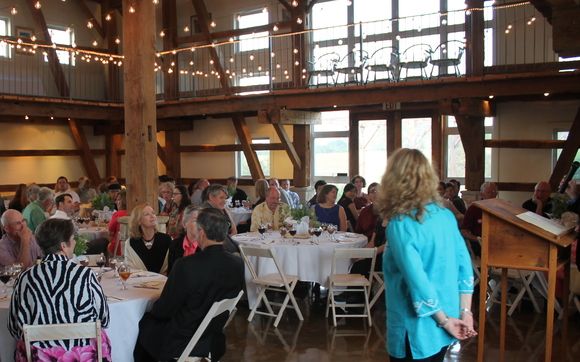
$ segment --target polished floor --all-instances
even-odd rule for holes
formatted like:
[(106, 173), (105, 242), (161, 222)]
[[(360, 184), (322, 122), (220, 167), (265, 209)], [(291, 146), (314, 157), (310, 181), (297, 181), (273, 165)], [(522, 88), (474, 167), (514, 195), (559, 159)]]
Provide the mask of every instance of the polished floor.
[[(304, 315), (304, 320), (301, 324), (292, 310), (286, 312), (277, 329), (272, 326), (273, 319), (257, 315), (251, 323), (247, 323), (248, 307), (240, 306), (226, 330), (227, 342), (227, 353), (221, 360), (225, 362), (236, 361), (298, 361), (302, 362), (351, 361), (388, 361), (388, 355), (385, 348), (385, 307), (375, 307), (373, 314), (373, 326), (369, 327), (361, 319), (343, 319), (338, 321), (338, 326), (334, 328), (330, 319), (326, 320), (323, 307), (303, 300), (299, 302)], [(538, 314), (525, 305), (514, 313), (512, 317), (508, 317), (505, 361), (544, 361), (545, 319), (544, 314)], [(580, 313), (570, 310), (568, 339), (563, 341), (559, 329), (561, 324), (556, 321), (552, 361), (580, 361)], [(486, 328), (485, 361), (499, 361), (499, 308), (494, 308), (489, 314)], [(447, 352), (445, 361), (475, 361), (477, 352), (477, 338), (455, 344)]]

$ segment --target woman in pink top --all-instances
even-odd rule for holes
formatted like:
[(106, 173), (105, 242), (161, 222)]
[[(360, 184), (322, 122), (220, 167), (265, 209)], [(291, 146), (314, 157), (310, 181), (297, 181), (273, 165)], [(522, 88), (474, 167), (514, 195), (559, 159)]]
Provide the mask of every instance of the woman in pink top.
[(117, 211), (114, 212), (108, 225), (110, 243), (108, 245), (108, 250), (110, 255), (117, 256), (122, 256), (123, 252), (123, 249), (119, 240), (120, 224), (118, 220), (119, 218), (124, 216), (128, 216), (127, 208), (126, 191), (122, 190), (117, 196), (115, 200)]

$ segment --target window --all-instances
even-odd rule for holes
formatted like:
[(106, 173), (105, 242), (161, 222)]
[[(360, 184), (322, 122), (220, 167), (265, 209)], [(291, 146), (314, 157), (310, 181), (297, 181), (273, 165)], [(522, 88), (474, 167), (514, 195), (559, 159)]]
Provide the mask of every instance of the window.
[[(239, 85), (243, 87), (269, 84), (270, 78), (266, 75), (254, 75), (252, 72), (252, 76), (243, 77), (239, 79)], [(239, 95), (250, 95), (255, 94), (268, 93), (270, 90), (258, 90), (254, 91), (250, 91), (237, 93)]]
[[(392, 32), (392, 22), (384, 19), (391, 19), (391, 6), (390, 2), (382, 0), (369, 0), (363, 1), (359, 0), (354, 2), (354, 23), (364, 23), (362, 26), (363, 40), (368, 35), (387, 33)], [(359, 36), (360, 30), (360, 26), (355, 26), (355, 36)]]
[[(569, 132), (570, 131), (555, 131), (555, 135), (554, 135), (556, 140), (567, 140)], [(554, 167), (562, 151), (562, 149), (555, 149), (553, 152), (553, 165)], [(578, 150), (574, 159), (574, 161), (576, 161), (580, 162), (580, 150)], [(580, 172), (577, 171), (572, 179), (576, 180), (580, 180)]]
[(431, 118), (406, 118), (402, 120), (401, 134), (402, 132), (402, 148), (411, 148), (420, 150), (430, 162), (432, 158), (432, 148), (431, 125), (432, 121)]
[[(457, 127), (456, 119), (452, 116), (448, 116), (445, 129), (446, 129), (446, 177), (459, 179), (462, 182), (465, 177), (465, 154)], [(490, 148), (485, 148), (485, 170), (484, 172), (486, 180), (491, 178), (491, 163), (492, 157)], [(491, 139), (493, 131), (493, 117), (486, 117), (484, 122), (485, 130), (485, 139)]]
[[(239, 38), (240, 42), (237, 44), (239, 52), (242, 52), (269, 48), (269, 31), (261, 32), (245, 35), (241, 35)], [(256, 11), (250, 13), (240, 14), (237, 15), (237, 29), (243, 29), (257, 26), (266, 25), (269, 23), (269, 13), (266, 7), (262, 10)]]
[(345, 1), (339, 0), (320, 2), (315, 4), (312, 9), (312, 29), (321, 29), (313, 32), (313, 41), (321, 41), (333, 39), (342, 39), (348, 37), (348, 31), (346, 26), (339, 26), (348, 24), (347, 15), (347, 7)]
[[(399, 0), (399, 16), (401, 19), (399, 22), (399, 30), (401, 31), (417, 29), (424, 29), (432, 27), (438, 27), (440, 19), (438, 13), (440, 6), (440, 0), (429, 0), (417, 1)], [(424, 14), (430, 14), (428, 15), (422, 15)]]
[[(265, 178), (270, 176), (271, 156), (271, 151), (256, 151), (257, 157), (264, 173)], [(247, 161), (243, 152), (237, 152), (237, 173), (238, 177), (251, 177), (250, 170)], [(269, 144), (270, 140), (267, 138), (257, 138), (252, 140), (252, 144)]]
[[(9, 34), (10, 24), (8, 18), (0, 17), (0, 36), (6, 36), (11, 34)], [(7, 43), (3, 42), (1, 43), (0, 44), (0, 57), (10, 57), (10, 52), (9, 50), (10, 48)]]
[[(71, 28), (67, 28), (52, 26), (48, 25), (48, 31), (52, 42), (59, 45), (72, 46), (75, 40), (74, 32)], [(70, 53), (67, 51), (57, 51), (58, 56), (60, 64), (66, 64), (74, 66), (75, 64), (75, 58), (70, 56)], [(47, 63), (48, 59), (46, 56), (44, 58)]]
[(362, 120), (358, 122), (359, 138), (359, 174), (363, 175), (367, 181), (367, 184), (371, 182), (379, 182), (385, 170), (387, 159), (386, 134), (387, 136), (386, 120), (382, 119), (380, 120)]
[(347, 180), (349, 171), (349, 111), (335, 111), (331, 112), (321, 112), (322, 123), (313, 127), (313, 179), (323, 179), (330, 183), (341, 184)]

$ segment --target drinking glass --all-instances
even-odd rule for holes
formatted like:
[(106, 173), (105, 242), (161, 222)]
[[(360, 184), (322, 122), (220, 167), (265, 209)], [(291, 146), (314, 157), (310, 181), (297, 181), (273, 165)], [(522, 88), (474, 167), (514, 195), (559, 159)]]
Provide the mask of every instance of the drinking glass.
[(127, 290), (126, 283), (126, 282), (129, 278), (131, 274), (131, 271), (129, 265), (124, 262), (123, 262), (118, 265), (117, 269), (122, 286), (121, 290)]
[(317, 244), (319, 243), (319, 238), (322, 233), (322, 231), (323, 231), (321, 227), (319, 227), (314, 229), (314, 235), (316, 236)]
[(264, 224), (260, 224), (258, 228), (258, 232), (261, 234), (261, 238), (262, 240), (265, 239), (265, 235), (264, 235), (267, 229), (265, 225)]
[(7, 285), (8, 283), (12, 277), (9, 267), (3, 267), (1, 268), (0, 269), (0, 281), (2, 282), (3, 286), (2, 292), (0, 295), (2, 297), (6, 297), (8, 294), (8, 290)]
[(337, 226), (332, 224), (329, 224), (327, 227), (327, 232), (329, 233), (331, 240), (331, 241), (335, 241), (334, 234), (337, 230)]
[(289, 233), (292, 237), (292, 241), (293, 243), (295, 242), (294, 238), (295, 234), (296, 236), (297, 230), (293, 227), (288, 231)]
[(286, 234), (287, 234), (288, 230), (285, 226), (282, 226), (279, 231), (282, 238), (285, 238)]
[(106, 263), (106, 259), (103, 253), (101, 253), (97, 259), (96, 261), (96, 265), (100, 268), (101, 273), (102, 272), (104, 267)]

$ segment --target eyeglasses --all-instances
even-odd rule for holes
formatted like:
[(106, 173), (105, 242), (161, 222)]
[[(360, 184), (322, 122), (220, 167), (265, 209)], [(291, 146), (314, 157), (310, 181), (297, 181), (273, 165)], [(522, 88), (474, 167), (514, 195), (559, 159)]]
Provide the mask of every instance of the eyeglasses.
[(181, 193), (177, 192), (178, 193), (173, 193), (174, 197), (175, 196), (178, 195), (176, 196), (181, 196)]

